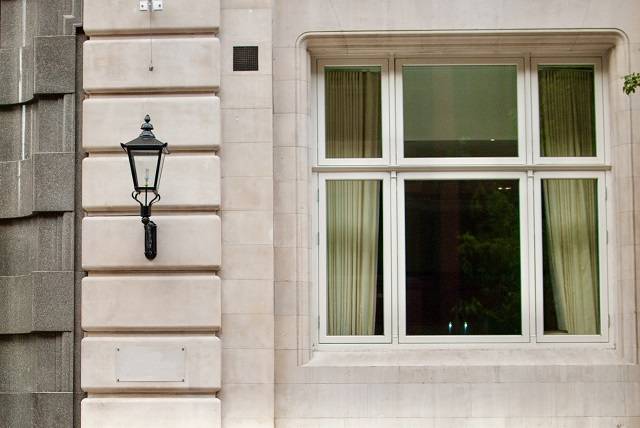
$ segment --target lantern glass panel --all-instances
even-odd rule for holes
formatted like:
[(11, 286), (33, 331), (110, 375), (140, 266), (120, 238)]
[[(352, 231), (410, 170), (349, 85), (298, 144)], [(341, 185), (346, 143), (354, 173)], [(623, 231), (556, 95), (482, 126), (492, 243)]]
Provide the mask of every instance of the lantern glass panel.
[(131, 150), (130, 155), (133, 160), (135, 168), (137, 181), (136, 186), (141, 190), (157, 190), (157, 183), (159, 176), (158, 172), (159, 166), (159, 157), (161, 156), (161, 152), (157, 151), (141, 150)]
[(160, 186), (161, 178), (162, 171), (166, 152), (166, 149), (162, 149), (158, 154), (159, 159), (158, 160), (158, 169), (156, 179), (155, 187), (156, 191), (158, 191)]

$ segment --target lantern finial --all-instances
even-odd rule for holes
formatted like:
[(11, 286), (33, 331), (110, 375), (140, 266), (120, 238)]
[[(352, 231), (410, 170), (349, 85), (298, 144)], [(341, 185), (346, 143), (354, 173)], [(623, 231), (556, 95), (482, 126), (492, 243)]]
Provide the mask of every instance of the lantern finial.
[(155, 137), (152, 131), (154, 128), (150, 121), (151, 120), (149, 115), (147, 114), (144, 119), (145, 123), (144, 122), (141, 126), (141, 130), (144, 131), (139, 135), (142, 137)]

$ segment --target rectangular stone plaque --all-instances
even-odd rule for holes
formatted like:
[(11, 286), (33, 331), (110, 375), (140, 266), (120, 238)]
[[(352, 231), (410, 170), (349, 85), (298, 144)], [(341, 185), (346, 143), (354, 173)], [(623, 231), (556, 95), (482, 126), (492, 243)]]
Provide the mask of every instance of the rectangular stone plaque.
[(185, 358), (186, 352), (185, 348), (181, 346), (160, 344), (149, 344), (145, 345), (137, 344), (124, 344), (116, 347), (116, 382), (185, 382)]

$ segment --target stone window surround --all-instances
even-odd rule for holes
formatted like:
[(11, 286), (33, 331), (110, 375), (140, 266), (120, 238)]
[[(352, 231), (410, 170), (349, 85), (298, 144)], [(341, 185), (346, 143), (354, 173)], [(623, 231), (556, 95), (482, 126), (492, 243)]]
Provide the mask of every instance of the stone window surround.
[[(632, 171), (631, 120), (630, 101), (621, 91), (621, 77), (629, 71), (629, 43), (626, 35), (618, 30), (525, 31), (377, 32), (305, 33), (298, 38), (296, 53), (296, 149), (296, 211), (296, 234), (295, 267), (297, 293), (297, 344), (299, 364), (307, 366), (364, 366), (527, 364), (631, 364), (637, 360), (635, 301), (635, 263), (633, 210), (634, 206)], [(513, 344), (477, 345), (464, 344), (406, 345), (396, 349), (382, 348), (378, 345), (317, 345), (316, 285), (313, 281), (314, 276), (313, 248), (315, 240), (311, 230), (315, 194), (311, 167), (312, 150), (315, 146), (312, 58), (323, 56), (339, 57), (397, 55), (446, 56), (457, 55), (522, 55), (523, 51), (538, 56), (603, 56), (609, 115), (607, 128), (612, 169), (612, 212), (609, 265), (612, 306), (610, 344), (604, 348), (602, 344), (557, 344), (543, 349)]]

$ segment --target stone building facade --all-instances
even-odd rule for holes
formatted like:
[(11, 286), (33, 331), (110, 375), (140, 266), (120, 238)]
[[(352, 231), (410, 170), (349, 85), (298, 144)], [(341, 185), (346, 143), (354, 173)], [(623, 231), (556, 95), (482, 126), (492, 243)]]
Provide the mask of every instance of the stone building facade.
[(79, 302), (82, 273), (77, 248), (81, 215), (80, 200), (75, 198), (81, 154), (79, 132), (81, 112), (81, 56), (83, 36), (81, 29), (81, 3), (68, 0), (55, 0), (46, 2), (2, 0), (0, 7), (0, 427), (74, 427), (74, 409), (78, 410), (82, 396), (78, 379), (80, 341), (82, 333), (74, 311), (74, 302)]
[[(82, 14), (76, 2), (57, 23), (35, 33), (33, 68), (15, 65), (31, 39), (16, 37), (32, 24), (29, 5), (42, 14), (42, 2), (3, 1), (0, 41), (4, 75), (0, 175), (10, 185), (0, 187), (0, 276), (6, 290), (1, 355), (8, 354), (7, 388), (0, 388), (0, 397), (17, 409), (16, 392), (39, 398), (41, 391), (72, 392), (73, 284), (74, 270), (86, 272), (76, 304), (82, 328), (79, 387), (86, 393), (78, 419), (82, 427), (237, 427), (322, 428), (385, 427), (640, 427), (640, 369), (638, 365), (638, 212), (640, 95), (623, 95), (622, 76), (640, 69), (640, 3), (632, 0), (563, 2), (430, 0), (162, 0), (162, 11), (140, 11), (139, 0), (84, 0)], [(406, 277), (403, 190), (408, 180), (447, 179), (514, 179), (527, 196), (520, 199), (521, 324), (516, 335), (480, 338), (462, 334), (409, 334)], [(520, 151), (510, 162), (407, 162), (402, 147), (408, 83), (403, 78), (404, 65), (444, 66), (512, 65), (518, 119), (514, 121)], [(585, 335), (552, 335), (546, 325), (542, 265), (541, 200), (545, 180), (563, 178), (596, 180), (597, 186), (597, 331)], [(380, 283), (381, 333), (335, 334), (329, 325), (326, 271), (328, 181), (354, 179), (380, 181), (384, 278)], [(590, 161), (547, 162), (536, 143), (540, 138), (540, 65), (586, 67), (593, 73), (594, 155)], [(353, 70), (380, 75), (380, 161), (339, 162), (325, 154), (328, 71)], [(132, 194), (130, 171), (120, 144), (136, 137), (144, 115), (150, 114), (157, 138), (169, 143), (158, 203), (152, 213), (158, 228), (158, 256), (150, 262), (143, 254), (144, 233)], [(44, 356), (32, 363), (39, 368), (56, 354), (55, 385), (35, 383), (47, 379), (17, 365), (23, 353)], [(81, 177), (75, 185), (73, 107), (82, 86), (81, 116)], [(53, 406), (63, 419), (73, 400), (68, 393), (32, 412), (34, 419)], [(80, 62), (73, 65), (75, 42), (71, 17), (81, 17), (84, 35)], [(73, 243), (81, 244), (81, 259), (73, 263)], [(239, 53), (257, 53), (257, 57), (242, 64)], [(78, 239), (74, 238), (74, 218), (82, 218)], [(82, 68), (82, 84), (76, 89), (73, 78)], [(436, 107), (445, 109), (449, 98), (443, 97)], [(70, 426), (69, 419), (48, 426)], [(74, 211), (74, 193), (82, 206)]]

